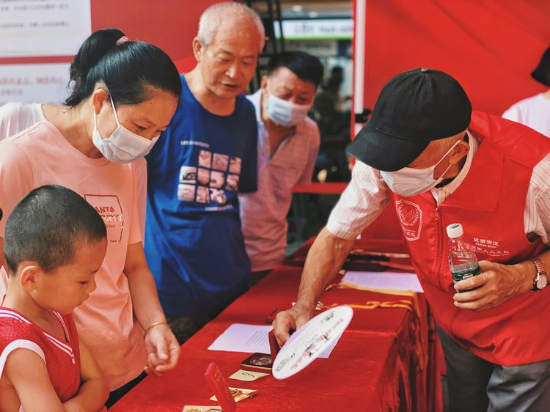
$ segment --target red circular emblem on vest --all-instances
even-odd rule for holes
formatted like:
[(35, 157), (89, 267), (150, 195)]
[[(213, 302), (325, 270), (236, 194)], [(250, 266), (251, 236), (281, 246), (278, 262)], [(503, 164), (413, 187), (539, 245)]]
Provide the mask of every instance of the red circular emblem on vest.
[(422, 210), (418, 205), (410, 201), (401, 199), (396, 202), (396, 206), (397, 214), (401, 224), (406, 240), (411, 241), (418, 240), (420, 236), (422, 225)]

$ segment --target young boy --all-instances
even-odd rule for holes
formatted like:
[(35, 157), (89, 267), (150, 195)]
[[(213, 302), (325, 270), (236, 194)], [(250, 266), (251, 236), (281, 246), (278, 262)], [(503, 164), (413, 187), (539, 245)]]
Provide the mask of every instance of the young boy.
[(92, 411), (105, 410), (103, 406), (109, 393), (101, 372), (84, 344), (79, 339), (71, 314), (74, 308), (84, 302), (95, 288), (94, 274), (102, 264), (107, 248), (106, 229), (103, 221), (94, 208), (75, 192), (60, 186), (42, 186), (30, 192), (13, 210), (6, 223), (4, 251), (9, 277), (8, 290), (0, 309), (0, 412), (69, 411)]

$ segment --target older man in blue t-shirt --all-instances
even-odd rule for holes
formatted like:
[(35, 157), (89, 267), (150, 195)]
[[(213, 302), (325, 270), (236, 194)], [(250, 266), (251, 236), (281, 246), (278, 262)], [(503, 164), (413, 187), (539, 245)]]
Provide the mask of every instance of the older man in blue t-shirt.
[(183, 88), (178, 109), (169, 126), (148, 156), (148, 197), (146, 223), (145, 251), (149, 266), (154, 275), (161, 303), (176, 337), (181, 344), (249, 287), (250, 263), (246, 253), (240, 225), (238, 193), (254, 192), (257, 188), (257, 132), (254, 108), (242, 94), (255, 73), (259, 54), (264, 44), (264, 30), (260, 18), (250, 9), (237, 1), (212, 5), (200, 18), (198, 35), (193, 41), (193, 48), (198, 64), (191, 72), (181, 76)]

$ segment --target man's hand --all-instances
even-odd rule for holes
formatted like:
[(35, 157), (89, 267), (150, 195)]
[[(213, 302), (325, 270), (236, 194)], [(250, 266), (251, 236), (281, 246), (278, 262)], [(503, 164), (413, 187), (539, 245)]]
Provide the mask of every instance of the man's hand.
[(337, 274), (354, 245), (355, 238), (348, 240), (333, 235), (325, 226), (316, 238), (307, 255), (298, 293), (297, 302), (293, 308), (278, 314), (273, 324), (273, 331), (279, 345), (282, 346), (289, 338), (290, 329), (296, 330), (308, 321), (313, 315), (315, 305), (329, 283)]
[(148, 366), (146, 366), (145, 370), (148, 374), (152, 374), (156, 376), (162, 376), (162, 374), (174, 368), (177, 364), (180, 353), (180, 346), (168, 325), (164, 324), (153, 327), (145, 337), (145, 341), (148, 353)]
[(274, 334), (280, 347), (282, 347), (290, 337), (289, 331), (292, 329), (296, 330), (306, 323), (313, 316), (313, 308), (307, 308), (297, 303), (295, 306), (288, 310), (278, 313), (273, 323), (273, 328)]
[(482, 271), (480, 275), (463, 280), (454, 285), (457, 291), (463, 290), (476, 289), (467, 292), (457, 293), (454, 295), (455, 305), (462, 309), (470, 309), (476, 311), (481, 311), (493, 308), (513, 297), (527, 292), (532, 288), (535, 271), (534, 265), (529, 261), (514, 265), (505, 265), (488, 261), (480, 261), (479, 265)]

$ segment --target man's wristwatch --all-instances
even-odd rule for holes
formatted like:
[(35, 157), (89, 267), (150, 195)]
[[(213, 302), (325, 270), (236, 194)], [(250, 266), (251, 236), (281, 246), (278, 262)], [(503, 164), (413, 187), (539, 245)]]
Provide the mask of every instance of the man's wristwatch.
[(547, 285), (548, 281), (547, 278), (547, 274), (545, 270), (544, 266), (542, 262), (539, 258), (534, 258), (529, 260), (531, 260), (535, 266), (536, 270), (536, 274), (535, 278), (533, 282), (533, 286), (532, 291), (538, 291), (544, 289)]

